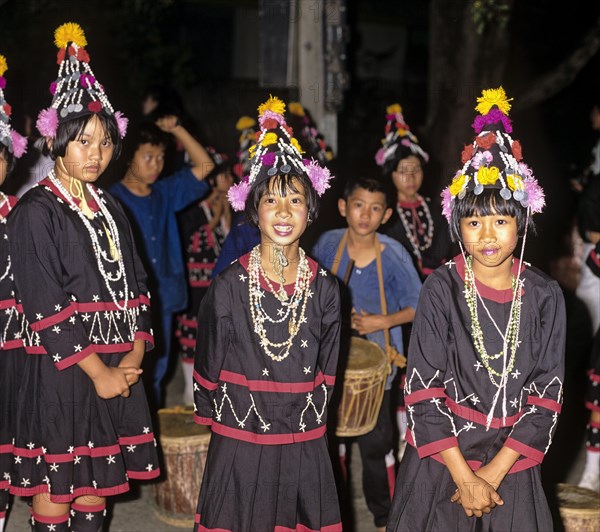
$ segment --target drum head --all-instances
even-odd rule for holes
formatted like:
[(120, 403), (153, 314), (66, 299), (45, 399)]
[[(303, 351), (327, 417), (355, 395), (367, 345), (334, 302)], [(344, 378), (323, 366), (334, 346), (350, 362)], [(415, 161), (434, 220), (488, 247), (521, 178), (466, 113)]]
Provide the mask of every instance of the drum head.
[(160, 409), (158, 413), (159, 419), (160, 433), (161, 437), (176, 438), (182, 438), (194, 436), (210, 435), (210, 427), (194, 423), (194, 413), (192, 408), (180, 407), (169, 408)]
[(347, 370), (356, 371), (371, 369), (378, 367), (386, 362), (386, 357), (384, 352), (377, 344), (359, 337), (352, 337), (351, 339)]

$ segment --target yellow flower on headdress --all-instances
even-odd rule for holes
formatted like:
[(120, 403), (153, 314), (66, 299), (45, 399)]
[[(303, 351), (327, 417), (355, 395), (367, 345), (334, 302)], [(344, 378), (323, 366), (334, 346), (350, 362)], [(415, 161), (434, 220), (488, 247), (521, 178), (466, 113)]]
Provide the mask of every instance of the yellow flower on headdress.
[(500, 111), (506, 115), (507, 115), (512, 105), (508, 102), (513, 100), (513, 98), (507, 99), (506, 93), (501, 85), (498, 89), (484, 89), (482, 92), (482, 96), (477, 98), (478, 105), (474, 109), (482, 115), (487, 114), (494, 105), (497, 106)]
[(291, 143), (296, 149), (300, 154), (304, 153), (299, 143), (295, 137), (291, 138)]
[(8, 68), (7, 63), (5, 56), (1, 55), (0, 56), (0, 76), (4, 76), (3, 75)]
[(56, 29), (54, 34), (55, 40), (55, 45), (60, 49), (65, 48), (70, 41), (80, 47), (84, 47), (88, 44), (83, 30), (79, 24), (69, 22), (60, 26)]
[(386, 109), (386, 114), (393, 114), (402, 113), (402, 109), (400, 105), (397, 103), (396, 103), (389, 105)]
[(255, 145), (254, 143), (248, 150), (250, 158), (251, 159), (254, 157), (257, 147), (256, 143)]
[(268, 146), (276, 143), (278, 139), (278, 137), (276, 133), (270, 132), (266, 134), (261, 142), (262, 147), (263, 146)]
[(250, 128), (254, 126), (255, 126), (256, 122), (254, 119), (248, 116), (243, 116), (238, 119), (238, 120), (236, 124), (236, 129), (239, 131)]
[(403, 128), (398, 128), (397, 131), (398, 135), (401, 136), (406, 136), (407, 130)]
[(462, 174), (454, 178), (449, 188), (450, 192), (452, 196), (456, 196), (462, 189), (467, 178), (466, 175)]
[(490, 167), (480, 167), (477, 174), (477, 178), (480, 184), (485, 185), (491, 185), (495, 184), (499, 177), (499, 169), (494, 166)]
[(267, 111), (271, 111), (279, 115), (283, 115), (285, 111), (285, 104), (280, 98), (274, 97), (270, 95), (269, 99), (258, 107), (259, 116), (261, 116)]
[(301, 116), (301, 117), (305, 116), (305, 112), (304, 108), (300, 102), (290, 102), (288, 105), (288, 110), (293, 114), (297, 116)]
[(524, 189), (524, 185), (523, 181), (520, 176), (512, 174), (508, 175), (507, 176), (507, 184), (510, 189), (514, 191), (515, 190), (522, 190)]

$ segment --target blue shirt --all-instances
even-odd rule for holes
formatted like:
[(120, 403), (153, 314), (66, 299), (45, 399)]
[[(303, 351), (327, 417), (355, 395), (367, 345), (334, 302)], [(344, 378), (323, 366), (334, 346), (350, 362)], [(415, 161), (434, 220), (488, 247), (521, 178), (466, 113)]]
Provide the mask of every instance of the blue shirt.
[(260, 243), (260, 230), (250, 222), (243, 221), (239, 224), (236, 220), (232, 225), (232, 227), (223, 244), (217, 262), (213, 271), (212, 276), (214, 278), (224, 269), (240, 257), (251, 251), (254, 247)]
[[(383, 282), (388, 314), (392, 314), (406, 307), (416, 309), (421, 287), (421, 282), (408, 251), (397, 241), (384, 235), (377, 234), (379, 240), (385, 247), (381, 254)], [(358, 314), (362, 311), (371, 314), (382, 314), (376, 260), (374, 260), (366, 266), (361, 268), (353, 267), (348, 286), (353, 308)], [(322, 234), (313, 249), (313, 257), (328, 269), (332, 268), (337, 249), (346, 229), (335, 229)], [(401, 325), (390, 328), (390, 337), (392, 345), (402, 354), (404, 350)], [(336, 276), (343, 281), (349, 260), (349, 256), (346, 248), (341, 257)], [(366, 335), (367, 339), (374, 342), (385, 350), (385, 333), (381, 330)], [(388, 388), (395, 373), (395, 370), (388, 380)]]
[(161, 309), (166, 312), (176, 312), (184, 309), (187, 304), (187, 285), (176, 213), (206, 194), (210, 187), (205, 181), (198, 181), (188, 166), (168, 177), (160, 180), (152, 185), (151, 193), (147, 196), (139, 196), (132, 193), (120, 182), (109, 188), (112, 195), (120, 200), (138, 229), (142, 237), (147, 265), (151, 270), (157, 284)]

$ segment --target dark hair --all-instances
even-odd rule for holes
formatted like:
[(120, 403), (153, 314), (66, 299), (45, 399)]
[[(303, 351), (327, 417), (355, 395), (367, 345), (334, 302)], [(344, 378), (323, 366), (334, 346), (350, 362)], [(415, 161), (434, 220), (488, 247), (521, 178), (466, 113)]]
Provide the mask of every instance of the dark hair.
[(111, 141), (114, 147), (112, 159), (118, 158), (121, 152), (122, 143), (117, 123), (114, 115), (110, 115), (103, 110), (98, 113), (82, 115), (66, 121), (59, 123), (56, 134), (50, 148), (46, 142), (43, 148), (43, 154), (49, 156), (54, 161), (56, 158), (65, 156), (68, 143), (79, 139), (89, 121), (96, 115), (99, 119), (107, 136)]
[(450, 235), (453, 242), (461, 241), (460, 220), (466, 218), (473, 216), (481, 216), (498, 215), (515, 217), (517, 221), (517, 230), (519, 236), (523, 236), (526, 229), (535, 231), (534, 223), (530, 215), (527, 228), (527, 210), (515, 200), (506, 200), (500, 196), (500, 189), (486, 189), (479, 195), (475, 195), (473, 191), (468, 191), (463, 199), (455, 198), (450, 221)]
[(385, 200), (385, 207), (388, 208), (392, 207), (395, 203), (395, 195), (389, 182), (387, 182), (381, 179), (377, 179), (369, 177), (361, 177), (359, 178), (351, 179), (345, 185), (342, 197), (346, 202), (356, 189), (361, 188), (373, 193), (383, 193)]
[(319, 198), (308, 177), (304, 174), (300, 176), (293, 174), (282, 174), (271, 177), (259, 177), (260, 181), (253, 186), (246, 201), (245, 214), (247, 221), (258, 227), (258, 206), (261, 198), (270, 190), (274, 190), (284, 198), (288, 192), (299, 193), (299, 189), (294, 182), (300, 183), (303, 187), (308, 209), (308, 216), (312, 223), (318, 218)]
[(6, 168), (6, 177), (10, 174), (14, 168), (16, 161), (14, 156), (4, 144), (0, 144), (0, 153), (3, 157), (6, 162), (7, 167)]
[(153, 123), (147, 122), (143, 122), (136, 127), (131, 129), (127, 137), (124, 146), (125, 158), (127, 165), (132, 161), (135, 154), (141, 145), (148, 144), (155, 146), (162, 146), (166, 149), (170, 140), (166, 133), (165, 133)]
[(400, 161), (410, 156), (414, 156), (418, 159), (420, 163), (422, 168), (425, 166), (426, 162), (423, 158), (418, 152), (414, 153), (409, 147), (399, 143), (397, 147), (393, 157), (384, 163), (382, 170), (382, 174), (386, 179), (390, 179), (392, 174), (396, 169)]

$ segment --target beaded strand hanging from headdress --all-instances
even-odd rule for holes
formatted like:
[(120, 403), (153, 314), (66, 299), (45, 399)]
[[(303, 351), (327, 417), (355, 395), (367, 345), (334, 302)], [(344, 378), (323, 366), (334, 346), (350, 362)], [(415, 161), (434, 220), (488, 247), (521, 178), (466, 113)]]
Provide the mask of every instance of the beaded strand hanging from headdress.
[(12, 108), (6, 101), (4, 91), (6, 84), (6, 80), (4, 74), (8, 68), (6, 58), (0, 54), (0, 143), (4, 145), (15, 158), (20, 158), (26, 152), (27, 142), (27, 138), (22, 136), (13, 129), (10, 124), (10, 117), (12, 112)]
[(249, 174), (244, 176), (241, 182), (231, 187), (228, 193), (228, 198), (233, 209), (237, 211), (243, 210), (252, 186), (257, 182), (279, 175), (307, 175), (316, 193), (320, 196), (330, 187), (329, 182), (332, 177), (328, 169), (320, 166), (316, 160), (302, 159), (302, 150), (297, 140), (293, 135), (293, 131), (287, 124), (284, 117), (285, 105), (278, 97), (271, 97), (258, 107), (260, 131), (256, 133), (257, 140), (255, 145), (250, 148), (250, 167)]
[(98, 81), (89, 64), (90, 58), (85, 48), (87, 40), (81, 27), (75, 23), (69, 22), (60, 26), (55, 30), (54, 39), (55, 44), (59, 50), (57, 54), (57, 63), (59, 67), (57, 79), (51, 83), (49, 89), (53, 97), (51, 106), (39, 113), (36, 126), (43, 137), (54, 138), (59, 124), (71, 119), (103, 111), (110, 115), (114, 115), (117, 122), (120, 138), (125, 137), (128, 121), (119, 111), (115, 112), (102, 86)]

